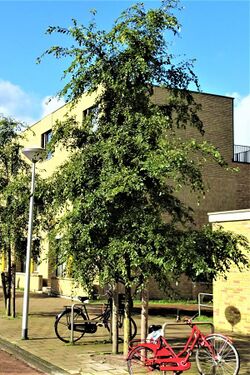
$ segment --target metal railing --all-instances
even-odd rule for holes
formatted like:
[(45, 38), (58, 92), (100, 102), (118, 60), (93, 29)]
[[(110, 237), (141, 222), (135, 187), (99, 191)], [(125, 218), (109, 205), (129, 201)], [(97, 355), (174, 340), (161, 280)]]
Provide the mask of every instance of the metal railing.
[(250, 146), (236, 145), (234, 145), (234, 156), (233, 161), (238, 162), (246, 163), (250, 163)]
[[(213, 294), (207, 293), (199, 293), (198, 296), (198, 307), (199, 317), (201, 314), (201, 307), (208, 307), (212, 309), (213, 309)], [(203, 303), (204, 297), (210, 297), (211, 302), (210, 303), (206, 302), (208, 303)]]
[[(184, 322), (178, 323), (167, 322), (163, 324), (162, 329), (163, 336), (165, 337), (165, 335), (166, 327), (171, 326), (186, 326), (188, 325)], [(214, 333), (214, 324), (210, 322), (195, 322), (194, 324), (198, 326), (198, 325), (209, 326), (210, 328), (211, 333)]]

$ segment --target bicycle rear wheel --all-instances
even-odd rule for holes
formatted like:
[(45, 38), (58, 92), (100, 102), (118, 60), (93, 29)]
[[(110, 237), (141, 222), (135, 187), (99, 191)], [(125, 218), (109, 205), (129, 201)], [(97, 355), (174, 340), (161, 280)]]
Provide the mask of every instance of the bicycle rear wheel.
[[(58, 316), (54, 324), (54, 327), (56, 335), (60, 340), (66, 343), (70, 343), (71, 333), (71, 308), (67, 308), (60, 314)], [(86, 318), (81, 309), (77, 308), (74, 308), (74, 316), (73, 320), (74, 324), (77, 323), (83, 323)], [(79, 340), (84, 334), (85, 333), (84, 324), (82, 327), (82, 331), (80, 332), (74, 331), (73, 340), (75, 342)]]
[(154, 353), (152, 349), (150, 348), (138, 346), (133, 349), (130, 353), (127, 359), (127, 361), (128, 371), (130, 375), (134, 375), (147, 374), (150, 372), (154, 371), (155, 374), (161, 374), (161, 371), (159, 370), (159, 366), (154, 365)]
[[(137, 326), (133, 318), (130, 318), (130, 330), (131, 334), (130, 336), (130, 340), (133, 340), (135, 337), (137, 333)], [(123, 334), (124, 321), (124, 317), (122, 314), (119, 318), (119, 332), (122, 337), (124, 333)]]
[(206, 347), (201, 347), (197, 349), (196, 354), (196, 362), (198, 370), (201, 375), (221, 375), (219, 374), (228, 375), (237, 375), (239, 371), (240, 363), (239, 355), (236, 349), (231, 342), (230, 342), (224, 337), (220, 335), (216, 335), (207, 336), (206, 341), (213, 347), (214, 353), (213, 353)]
[[(122, 340), (123, 334), (123, 327), (124, 317), (121, 315), (119, 315), (118, 322), (118, 335), (121, 340)], [(134, 339), (137, 333), (137, 327), (135, 322), (132, 317), (130, 320), (131, 330), (131, 335), (130, 340)], [(111, 322), (109, 318), (104, 324), (106, 329), (110, 332), (111, 328)]]
[(135, 322), (133, 318), (130, 319), (131, 331), (131, 336), (130, 340), (133, 340), (135, 337), (137, 333), (137, 327)]

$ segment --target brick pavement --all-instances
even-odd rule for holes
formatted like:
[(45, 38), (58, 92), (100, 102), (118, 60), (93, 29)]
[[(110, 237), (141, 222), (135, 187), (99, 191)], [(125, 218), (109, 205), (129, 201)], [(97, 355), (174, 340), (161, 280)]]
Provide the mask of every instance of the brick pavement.
[[(47, 374), (62, 375), (92, 375), (96, 374), (107, 375), (117, 375), (128, 374), (126, 368), (126, 364), (122, 354), (116, 356), (111, 354), (111, 345), (108, 341), (107, 331), (103, 328), (98, 328), (97, 332), (93, 335), (89, 334), (85, 334), (81, 340), (74, 345), (65, 344), (56, 338), (53, 327), (55, 315), (62, 310), (64, 305), (71, 305), (71, 301), (62, 298), (50, 297), (40, 294), (32, 294), (30, 299), (29, 332), (29, 340), (21, 340), (21, 325), (22, 297), (17, 297), (17, 319), (7, 318), (1, 312), (0, 321), (0, 346), (20, 357), (43, 371)], [(248, 339), (243, 337), (235, 337), (236, 341), (242, 360), (240, 375), (250, 375), (250, 347)], [(186, 335), (188, 331), (184, 331), (183, 326), (176, 327), (167, 327), (167, 336), (169, 337)], [(167, 318), (158, 316), (150, 316), (150, 323), (164, 323)], [(193, 375), (198, 373), (194, 364), (191, 370), (187, 371), (185, 375)], [(3, 311), (3, 302), (0, 297), (0, 311)], [(139, 316), (135, 316), (135, 319), (139, 326)], [(119, 350), (122, 351), (122, 345)]]

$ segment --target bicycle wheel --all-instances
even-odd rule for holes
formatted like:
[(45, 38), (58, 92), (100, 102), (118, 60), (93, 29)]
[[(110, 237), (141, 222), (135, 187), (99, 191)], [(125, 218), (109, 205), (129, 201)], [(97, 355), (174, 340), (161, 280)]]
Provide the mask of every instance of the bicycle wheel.
[[(123, 315), (119, 315), (118, 322), (118, 334), (120, 339), (122, 340), (123, 332), (123, 327), (124, 317)], [(137, 333), (137, 327), (135, 322), (132, 317), (130, 320), (131, 328), (131, 335), (130, 340), (134, 339)], [(111, 321), (109, 320), (107, 320), (105, 324), (105, 328), (110, 332), (111, 326)]]
[(155, 365), (154, 364), (154, 353), (152, 349), (150, 348), (138, 346), (133, 349), (132, 350), (128, 356), (127, 361), (127, 365), (129, 374), (132, 375), (146, 374), (150, 372), (154, 371), (155, 374), (160, 374), (159, 366)]
[(137, 333), (137, 327), (135, 321), (134, 322), (133, 318), (130, 319), (131, 331), (131, 336), (130, 340), (133, 340), (135, 337)]
[[(69, 308), (64, 310), (61, 314), (59, 314), (54, 324), (54, 327), (56, 335), (60, 340), (66, 343), (70, 343), (71, 333), (71, 309)], [(83, 323), (83, 320), (87, 320), (81, 309), (77, 308), (74, 308), (74, 324), (77, 323)], [(75, 342), (79, 340), (84, 334), (85, 333), (84, 326), (83, 327), (81, 332), (74, 331), (73, 340)]]
[(239, 355), (236, 349), (231, 342), (230, 342), (224, 337), (220, 335), (216, 335), (207, 336), (206, 341), (213, 347), (214, 353), (213, 353), (206, 347), (201, 347), (197, 349), (196, 354), (196, 362), (199, 373), (203, 375), (214, 375), (218, 374), (229, 375), (237, 375), (239, 371), (240, 363)]

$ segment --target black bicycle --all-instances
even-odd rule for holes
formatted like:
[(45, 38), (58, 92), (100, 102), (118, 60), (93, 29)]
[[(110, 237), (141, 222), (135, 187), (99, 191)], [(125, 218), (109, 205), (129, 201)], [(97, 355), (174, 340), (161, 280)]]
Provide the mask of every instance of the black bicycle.
[[(108, 298), (108, 302), (103, 305), (102, 313), (96, 315), (90, 319), (86, 304), (90, 298), (84, 297), (79, 296), (78, 298), (82, 305), (77, 305), (73, 307), (73, 317), (72, 314), (72, 306), (65, 306), (64, 310), (56, 316), (54, 327), (56, 335), (60, 340), (66, 343), (79, 341), (85, 333), (94, 334), (97, 330), (97, 328), (103, 326), (110, 332), (111, 330), (112, 302), (112, 298), (110, 297)], [(119, 293), (118, 325), (118, 329), (122, 331), (124, 320), (124, 295)], [(135, 321), (131, 318), (130, 322), (131, 326), (131, 340), (136, 336), (137, 332), (137, 327)], [(72, 322), (73, 320), (73, 338), (71, 332)], [(121, 332), (119, 332), (119, 337), (121, 337)]]

